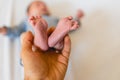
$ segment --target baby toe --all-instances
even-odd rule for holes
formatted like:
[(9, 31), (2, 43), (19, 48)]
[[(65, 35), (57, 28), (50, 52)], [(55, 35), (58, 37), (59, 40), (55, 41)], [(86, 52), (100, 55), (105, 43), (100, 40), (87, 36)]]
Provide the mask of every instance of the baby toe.
[(36, 19), (38, 19), (38, 16), (35, 16)]
[(41, 19), (43, 17), (39, 16), (36, 16), (36, 19)]
[(72, 21), (73, 17), (72, 16), (68, 16), (70, 17), (63, 18), (65, 22), (67, 22)]
[(36, 17), (32, 16), (28, 19), (30, 20), (34, 20), (35, 18)]
[(69, 16), (68, 19), (71, 20), (74, 18), (71, 16)]
[(35, 25), (35, 21), (31, 21), (31, 24), (34, 28)]
[(73, 26), (75, 24), (78, 25), (78, 22), (73, 20), (72, 23)]
[(38, 16), (39, 19), (43, 17), (39, 16)]
[(66, 19), (71, 20), (74, 18), (72, 16), (68, 16), (67, 18), (66, 16)]
[(75, 24), (78, 25), (78, 23), (79, 22), (75, 21)]
[(79, 27), (79, 25), (77, 23), (73, 25), (70, 29), (71, 31), (74, 30), (78, 29)]

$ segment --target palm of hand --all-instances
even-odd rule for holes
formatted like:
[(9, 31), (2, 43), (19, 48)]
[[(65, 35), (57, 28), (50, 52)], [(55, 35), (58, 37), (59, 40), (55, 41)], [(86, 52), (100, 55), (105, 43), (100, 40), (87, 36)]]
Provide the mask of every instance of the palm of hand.
[[(27, 43), (27, 41), (25, 41), (25, 39), (27, 40), (30, 41), (30, 38), (29, 39), (27, 39), (28, 37), (26, 38), (26, 36), (24, 36), (25, 37), (25, 39), (23, 39), (24, 40), (24, 42), (22, 41), (22, 45), (24, 45), (24, 46), (22, 46), (22, 54), (21, 54), (21, 57), (22, 57), (23, 63), (24, 64), (24, 69), (25, 69), (25, 77), (26, 79), (25, 80), (27, 80), (28, 78), (30, 78), (30, 80), (40, 80), (43, 79), (43, 80), (63, 80), (67, 69), (67, 65), (68, 65), (68, 57), (69, 57), (69, 53), (70, 53), (70, 41), (68, 35), (65, 40), (67, 42), (66, 44), (69, 44), (68, 46), (64, 46), (64, 49), (60, 53), (56, 53), (56, 51), (50, 50), (46, 52), (42, 52), (43, 51), (37, 50), (33, 52), (31, 49), (32, 48), (32, 43), (28, 42), (28, 45), (26, 46), (24, 45), (25, 44)], [(27, 35), (28, 36), (28, 35)], [(31, 39), (32, 39), (32, 38)], [(69, 46), (69, 47), (68, 47)]]

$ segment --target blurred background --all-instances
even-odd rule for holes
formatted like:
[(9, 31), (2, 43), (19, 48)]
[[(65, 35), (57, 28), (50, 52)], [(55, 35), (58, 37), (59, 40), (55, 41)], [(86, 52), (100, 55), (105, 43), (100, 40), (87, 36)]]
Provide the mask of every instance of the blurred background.
[[(70, 64), (67, 75), (65, 80), (120, 80), (120, 0), (44, 0), (42, 1), (46, 2), (53, 16), (62, 17), (68, 16), (70, 15), (74, 16), (74, 15), (79, 8), (83, 10), (85, 14), (84, 18), (81, 20), (82, 24), (82, 27), (74, 33), (70, 34), (72, 42), (72, 51), (70, 59)], [(20, 44), (18, 39), (12, 40), (7, 37), (0, 35), (0, 80), (23, 80), (23, 67), (20, 66)], [(0, 0), (0, 26), (6, 25), (9, 26), (13, 26), (18, 24), (23, 20), (26, 15), (26, 9), (28, 5), (32, 0)]]

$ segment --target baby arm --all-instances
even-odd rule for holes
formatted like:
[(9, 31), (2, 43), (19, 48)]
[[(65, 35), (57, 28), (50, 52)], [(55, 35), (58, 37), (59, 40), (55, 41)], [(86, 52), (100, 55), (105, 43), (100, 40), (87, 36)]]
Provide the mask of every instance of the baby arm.
[(23, 21), (20, 25), (13, 27), (8, 27), (4, 26), (3, 28), (0, 28), (0, 33), (7, 36), (11, 38), (15, 38), (20, 36), (21, 33), (26, 31), (26, 27), (24, 22)]

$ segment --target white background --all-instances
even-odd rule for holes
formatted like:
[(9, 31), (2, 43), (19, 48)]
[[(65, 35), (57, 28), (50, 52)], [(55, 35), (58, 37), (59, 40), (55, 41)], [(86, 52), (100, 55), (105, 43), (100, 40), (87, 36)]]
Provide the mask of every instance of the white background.
[[(73, 79), (70, 80), (120, 80), (120, 0), (44, 0), (48, 5), (51, 12), (54, 16), (63, 17), (70, 15), (74, 15), (76, 11), (76, 10), (80, 8), (84, 10), (85, 14), (85, 16), (82, 20), (82, 27), (78, 30), (75, 32), (71, 34), (72, 43), (71, 64), (70, 68), (72, 68), (72, 71), (70, 71), (72, 75)], [(7, 37), (3, 37), (1, 34), (0, 37), (0, 80), (22, 80), (22, 73), (21, 68), (19, 64), (19, 54), (20, 54), (19, 50), (20, 46), (19, 41), (15, 40), (14, 42), (9, 40)], [(25, 17), (25, 10), (27, 6), (31, 0), (0, 0), (0, 25), (6, 25), (8, 26), (15, 25), (19, 24), (21, 20)], [(69, 75), (70, 79), (71, 75)]]

